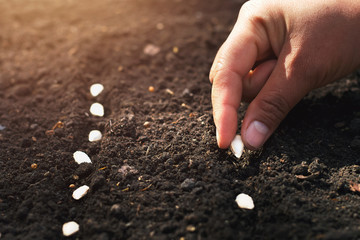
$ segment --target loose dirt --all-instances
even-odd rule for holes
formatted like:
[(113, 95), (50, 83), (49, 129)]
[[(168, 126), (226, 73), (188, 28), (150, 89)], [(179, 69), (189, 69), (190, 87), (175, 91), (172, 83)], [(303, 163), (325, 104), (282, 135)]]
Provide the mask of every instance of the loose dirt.
[[(242, 2), (233, 0), (219, 1), (184, 0), (126, 0), (82, 1), (62, 0), (10, 1), (0, 0), (0, 239), (62, 239), (62, 225), (69, 221), (76, 221), (81, 229), (69, 239), (324, 239), (358, 239), (360, 235), (360, 196), (350, 184), (359, 182), (360, 166), (360, 77), (355, 73), (335, 83), (311, 93), (294, 108), (262, 150), (255, 152), (246, 151), (239, 161), (228, 151), (217, 149), (212, 113), (208, 72), (216, 52), (231, 30)], [(254, 199), (254, 210), (242, 210), (234, 200), (239, 193), (246, 193)], [(104, 104), (105, 117), (93, 117), (88, 111), (93, 102)], [(92, 163), (76, 164), (72, 156), (75, 151), (84, 151), (90, 156)], [(91, 186), (89, 193), (80, 200), (73, 200), (71, 192), (83, 185)], [(93, 83), (102, 83), (106, 89), (98, 96), (93, 98), (88, 90)], [(99, 129), (104, 137), (98, 142), (88, 142), (89, 131)], [(240, 120), (246, 109), (246, 105), (242, 105), (239, 114)], [(153, 49), (145, 55), (144, 50), (150, 43)]]

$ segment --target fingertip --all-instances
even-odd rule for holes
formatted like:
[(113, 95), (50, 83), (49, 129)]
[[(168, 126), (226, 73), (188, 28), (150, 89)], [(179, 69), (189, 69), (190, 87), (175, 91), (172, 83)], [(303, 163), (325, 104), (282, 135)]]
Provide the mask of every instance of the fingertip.
[(219, 116), (214, 118), (216, 127), (216, 133), (217, 143), (219, 148), (224, 149), (228, 148), (230, 146), (231, 142), (235, 136), (237, 128), (237, 114), (236, 109), (233, 108), (229, 106), (224, 106), (221, 113), (219, 113), (218, 112)]
[(230, 145), (232, 140), (235, 136), (235, 133), (231, 134), (230, 134), (227, 132), (222, 131), (221, 133), (219, 132), (218, 131), (217, 138), (217, 143), (219, 148), (223, 149), (227, 149)]

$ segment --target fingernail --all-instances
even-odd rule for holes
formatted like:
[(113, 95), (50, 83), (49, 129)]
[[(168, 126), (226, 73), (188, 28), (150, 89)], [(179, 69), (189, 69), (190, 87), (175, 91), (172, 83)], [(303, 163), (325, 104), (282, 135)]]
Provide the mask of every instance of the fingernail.
[(261, 122), (257, 121), (253, 121), (249, 126), (247, 130), (246, 131), (246, 135), (245, 137), (248, 144), (255, 148), (257, 148), (261, 147), (264, 143), (267, 135), (269, 131), (269, 129), (266, 125)]
[(216, 129), (216, 138), (218, 146), (219, 146), (219, 135), (217, 127)]

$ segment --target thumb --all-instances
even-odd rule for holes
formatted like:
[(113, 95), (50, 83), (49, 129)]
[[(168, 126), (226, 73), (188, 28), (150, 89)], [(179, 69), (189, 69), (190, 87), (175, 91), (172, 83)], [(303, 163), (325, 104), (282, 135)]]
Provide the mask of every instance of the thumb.
[(276, 129), (280, 123), (286, 116), (291, 109), (311, 90), (311, 86), (309, 79), (302, 79), (303, 74), (304, 72), (300, 69), (307, 69), (295, 64), (297, 59), (283, 52), (281, 53), (274, 69), (268, 80), (255, 98), (248, 107), (242, 126), (241, 135), (246, 147), (253, 150), (261, 147)]

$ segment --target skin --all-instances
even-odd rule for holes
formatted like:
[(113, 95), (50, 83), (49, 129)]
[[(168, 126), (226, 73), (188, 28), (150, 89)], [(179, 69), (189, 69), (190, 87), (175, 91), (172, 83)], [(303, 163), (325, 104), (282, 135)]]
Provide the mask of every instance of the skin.
[(352, 72), (360, 66), (360, 0), (304, 0), (300, 1), (282, 0), (252, 0), (247, 2), (242, 6), (236, 23), (232, 31), (219, 50), (212, 65), (209, 78), (212, 83), (212, 100), (214, 121), (217, 129), (217, 140), (219, 148), (227, 148), (235, 136), (238, 126), (237, 111), (242, 100), (250, 103), (242, 123), (241, 136), (246, 147), (253, 150), (262, 146), (275, 130), (291, 109), (311, 90), (323, 86)]

